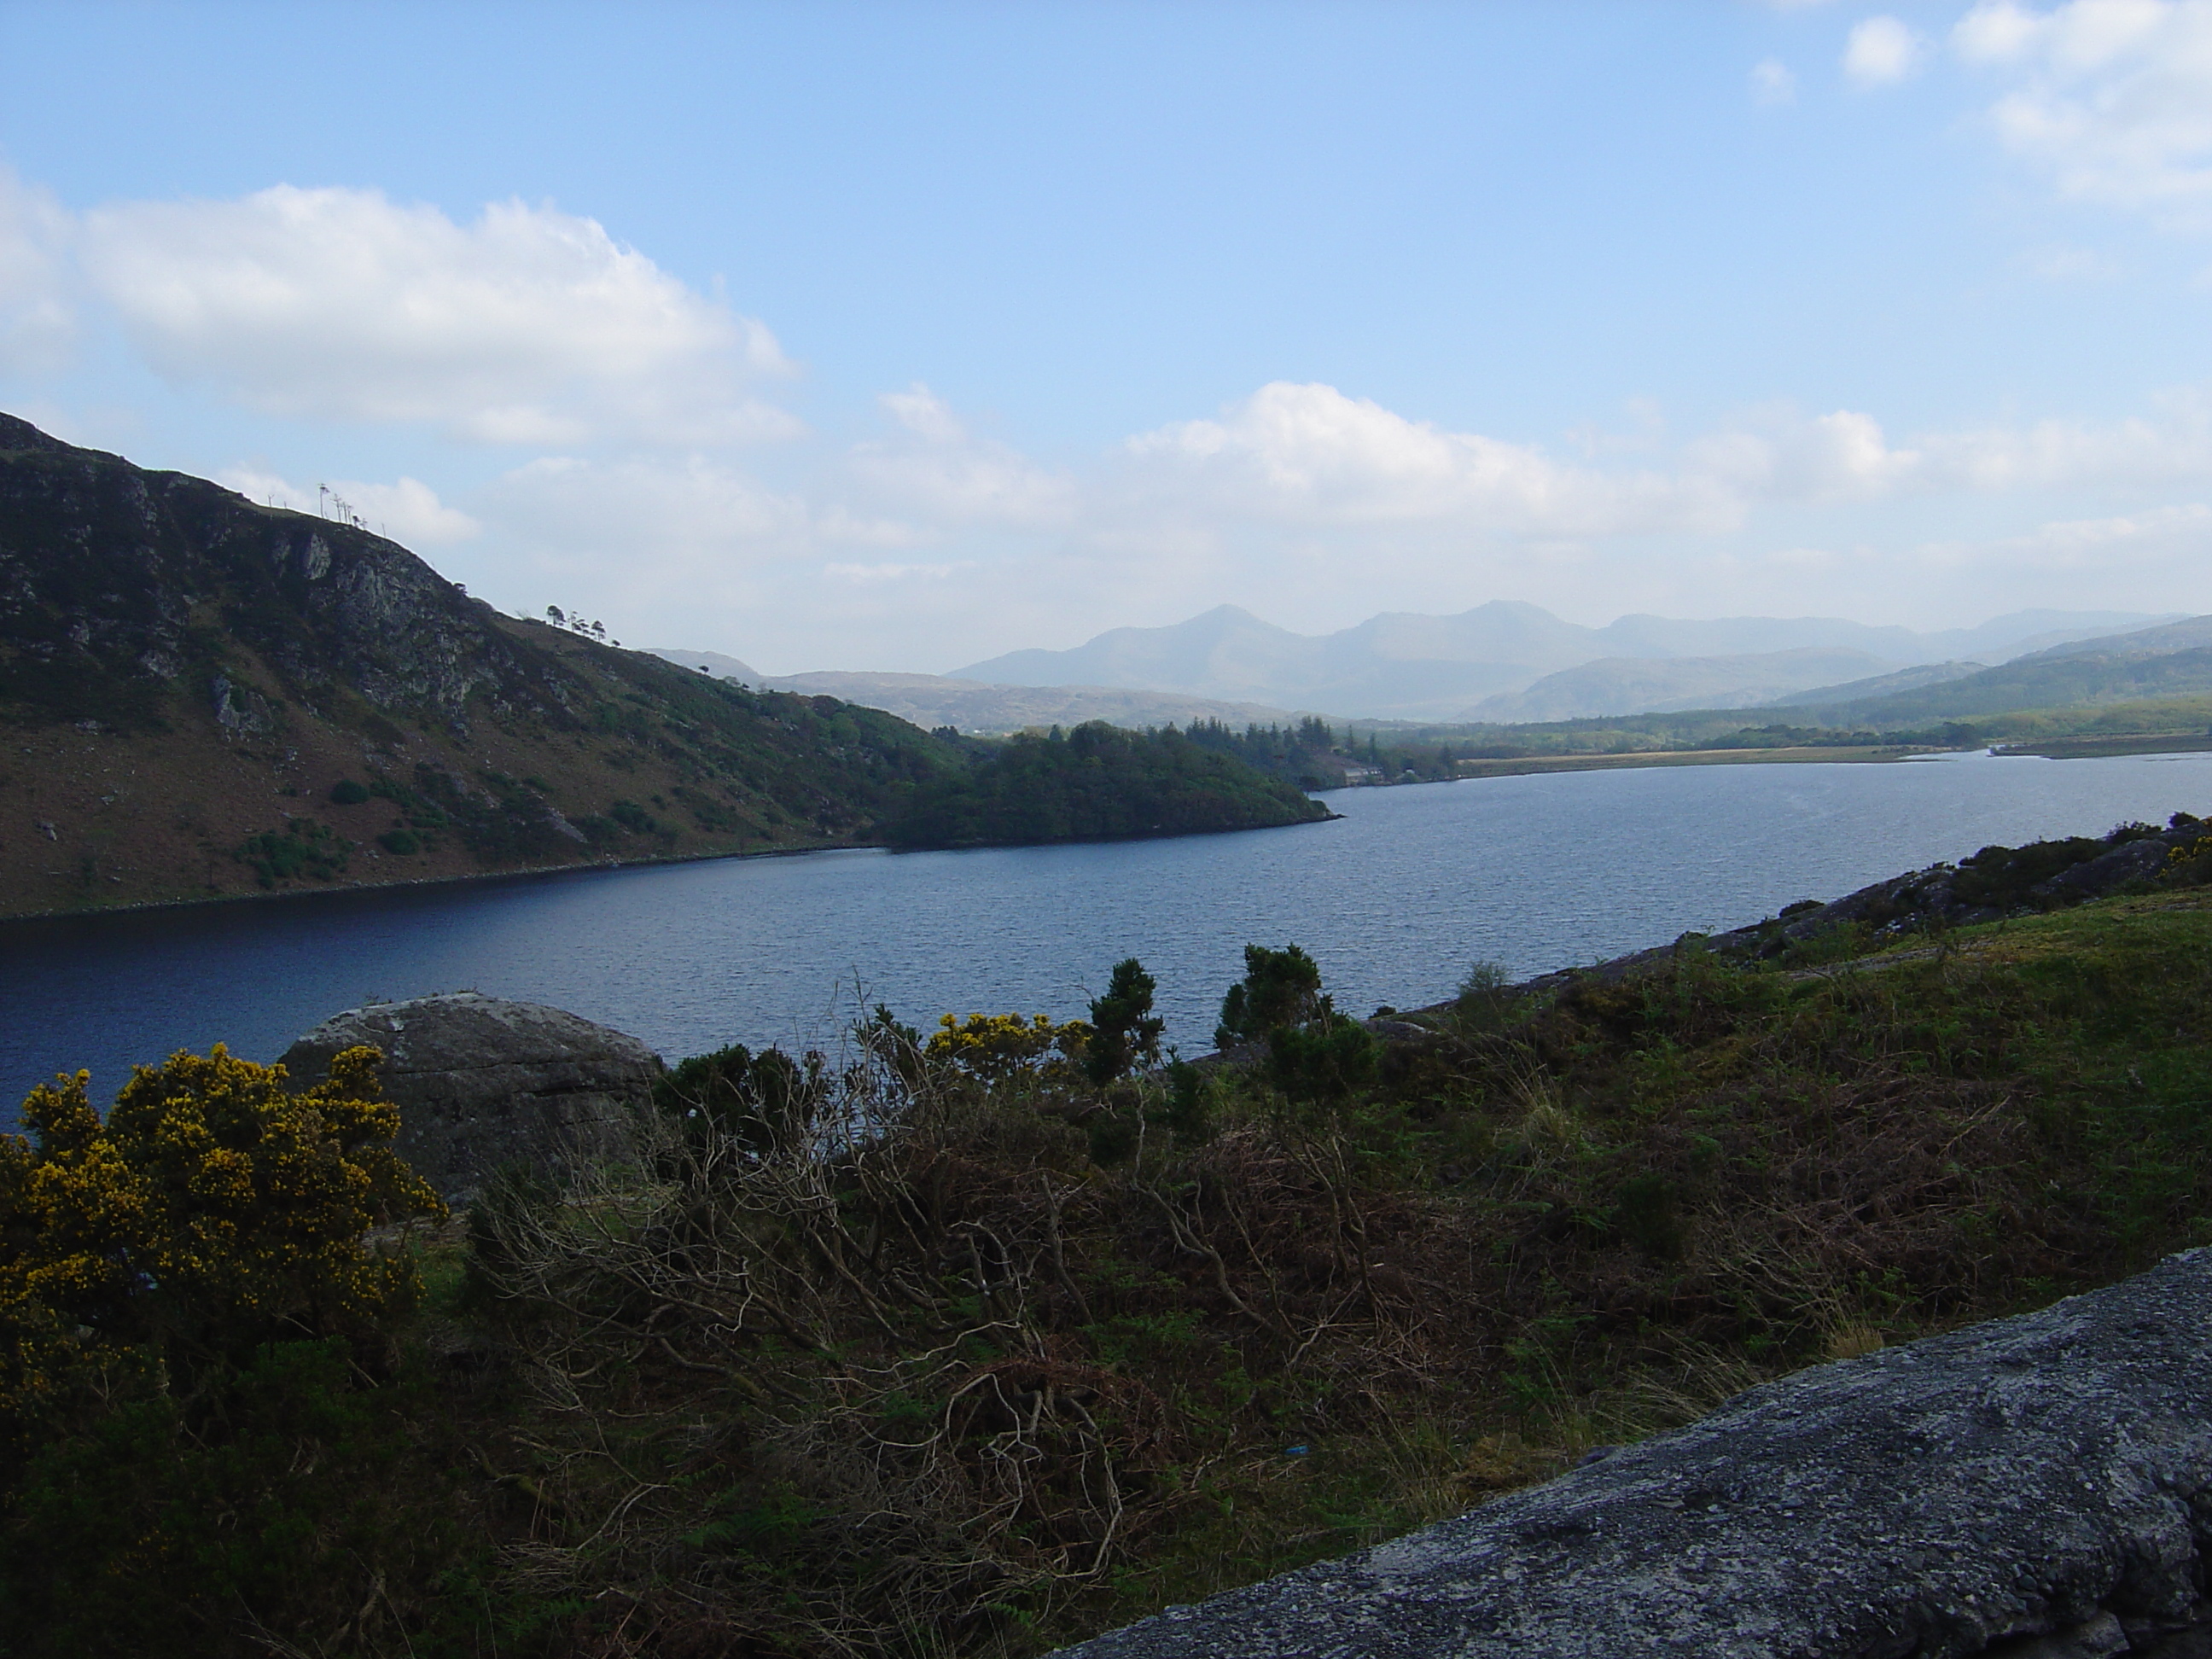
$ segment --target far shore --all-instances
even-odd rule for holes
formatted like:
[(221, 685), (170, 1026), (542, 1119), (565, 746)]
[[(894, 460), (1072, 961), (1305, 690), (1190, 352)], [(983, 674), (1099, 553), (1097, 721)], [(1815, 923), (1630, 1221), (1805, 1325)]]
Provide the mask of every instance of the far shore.
[[(722, 860), (775, 858), (830, 852), (890, 851), (882, 842), (825, 841), (741, 851), (709, 851), (623, 859), (605, 858), (575, 862), (384, 881), (360, 881), (279, 890), (143, 901), (105, 906), (26, 911), (0, 915), (0, 928), (13, 923), (163, 912), (236, 904), (305, 900), (370, 891), (417, 890)], [(1810, 746), (1668, 750), (1460, 760), (1456, 778), (1421, 781), (1446, 783), (1467, 779), (1589, 770), (1707, 765), (1894, 763), (1917, 756), (1971, 751), (1936, 745)], [(2001, 755), (2063, 759), (2212, 750), (2212, 732), (2184, 735), (2073, 739), (2001, 746), (1992, 751)], [(1418, 787), (1390, 784), (1346, 788)]]
[(0, 915), (0, 928), (16, 922), (50, 921), (325, 898), (368, 892), (429, 890), (511, 880), (535, 879), (572, 874), (732, 860), (750, 860), (843, 851), (889, 851), (883, 843), (837, 841), (777, 846), (745, 851), (726, 850), (621, 858), (607, 857), (568, 863), (471, 872), (450, 875), (330, 883), (315, 886), (143, 901), (58, 909), (32, 910)]
[(1778, 748), (1707, 749), (1525, 757), (1458, 761), (1459, 776), (1467, 778), (1627, 768), (1738, 764), (1858, 763), (1893, 762), (1919, 755), (1961, 751), (1935, 745), (1804, 746)]
[[(139, 901), (60, 909), (32, 910), (0, 915), (0, 929), (15, 923), (50, 922), (94, 917), (141, 915), (240, 904), (313, 900), (359, 893), (431, 890), (513, 880), (530, 880), (587, 872), (691, 864), (726, 860), (754, 860), (837, 852), (877, 852), (896, 857), (919, 852), (991, 850), (1024, 846), (1066, 846), (1071, 842), (988, 842), (956, 848), (894, 848), (881, 841), (833, 840), (744, 850), (711, 850), (624, 858), (604, 857), (569, 863), (520, 866), (440, 876), (337, 882), (315, 886)], [(1246, 831), (1188, 831), (1173, 836), (1106, 837), (1091, 844)], [(1325, 817), (1301, 821), (1306, 824), (1339, 822), (1343, 815), (1330, 811)], [(1253, 826), (1258, 830), (1302, 827), (1295, 824)]]
[(1995, 752), (2006, 756), (2029, 756), (2058, 759), (2212, 751), (2212, 734), (2200, 730), (2187, 733), (2131, 735), (2101, 738), (2090, 737), (1997, 745)]

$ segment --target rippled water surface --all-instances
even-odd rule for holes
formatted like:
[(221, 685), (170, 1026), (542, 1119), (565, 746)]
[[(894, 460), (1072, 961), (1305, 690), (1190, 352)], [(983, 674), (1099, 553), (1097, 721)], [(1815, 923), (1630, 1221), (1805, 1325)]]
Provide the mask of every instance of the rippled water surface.
[(1299, 942), (1316, 956), (1343, 1007), (1413, 1006), (1444, 998), (1473, 962), (1496, 961), (1518, 976), (1753, 921), (1799, 897), (1832, 897), (1875, 879), (1995, 842), (2090, 832), (2185, 810), (2212, 816), (2212, 753), (2072, 761), (1969, 757), (1887, 764), (1720, 766), (1556, 774), (1331, 794), (1340, 823), (1152, 842), (905, 855), (855, 852), (738, 860), (0, 926), (0, 1109), (58, 1069), (93, 1068), (96, 1098), (109, 1097), (131, 1063), (227, 1040), (236, 1053), (270, 1060), (319, 1018), (365, 1000), (460, 988), (556, 1005), (638, 1034), (672, 1059), (726, 1043), (822, 1039), (854, 1004), (854, 987), (925, 1026), (949, 1009), (1079, 1013), (1119, 957), (1139, 955), (1159, 980), (1170, 1041), (1200, 1049), (1245, 942)]

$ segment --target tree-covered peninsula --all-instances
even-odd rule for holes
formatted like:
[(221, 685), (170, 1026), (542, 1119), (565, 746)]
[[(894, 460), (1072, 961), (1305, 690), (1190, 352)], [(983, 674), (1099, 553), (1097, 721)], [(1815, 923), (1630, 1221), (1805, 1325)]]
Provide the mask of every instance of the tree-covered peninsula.
[(1194, 743), (1173, 729), (1135, 733), (1091, 721), (1064, 733), (1055, 727), (1047, 737), (1017, 736), (965, 772), (943, 774), (914, 792), (903, 814), (889, 826), (885, 836), (895, 848), (910, 849), (1119, 839), (1227, 831), (1322, 821), (1334, 815), (1289, 781), (1268, 775), (1235, 757)]

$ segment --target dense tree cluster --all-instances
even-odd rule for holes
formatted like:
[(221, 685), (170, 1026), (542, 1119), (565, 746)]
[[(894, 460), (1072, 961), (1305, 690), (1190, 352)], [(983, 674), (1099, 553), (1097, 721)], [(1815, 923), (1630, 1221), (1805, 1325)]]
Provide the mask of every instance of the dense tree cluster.
[(1195, 742), (1173, 730), (1139, 733), (1090, 721), (1065, 732), (1055, 727), (1048, 737), (1018, 736), (968, 771), (945, 775), (918, 787), (905, 812), (889, 827), (888, 840), (900, 848), (940, 848), (1129, 838), (1243, 830), (1317, 821), (1330, 815), (1295, 786)]

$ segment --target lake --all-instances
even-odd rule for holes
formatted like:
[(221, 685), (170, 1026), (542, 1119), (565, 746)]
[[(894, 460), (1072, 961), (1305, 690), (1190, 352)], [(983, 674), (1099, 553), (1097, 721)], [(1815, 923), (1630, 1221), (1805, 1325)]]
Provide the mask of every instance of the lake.
[(1442, 1000), (1474, 962), (1497, 962), (1516, 978), (1756, 920), (1798, 898), (1824, 898), (1989, 843), (2092, 832), (2182, 810), (2212, 816), (2212, 753), (2059, 761), (1979, 755), (1884, 763), (1731, 765), (1563, 773), (1331, 793), (1340, 823), (1158, 842), (899, 855), (860, 850), (602, 871), (0, 925), (0, 1113), (56, 1071), (92, 1068), (95, 1100), (110, 1099), (132, 1064), (222, 1041), (251, 1059), (272, 1060), (312, 1024), (362, 1001), (464, 988), (561, 1006), (638, 1035), (671, 1059), (737, 1042), (823, 1042), (864, 1000), (926, 1028), (948, 1010), (1080, 1014), (1116, 959), (1138, 955), (1159, 980), (1170, 1041), (1201, 1051), (1246, 942), (1304, 945), (1348, 1011)]

